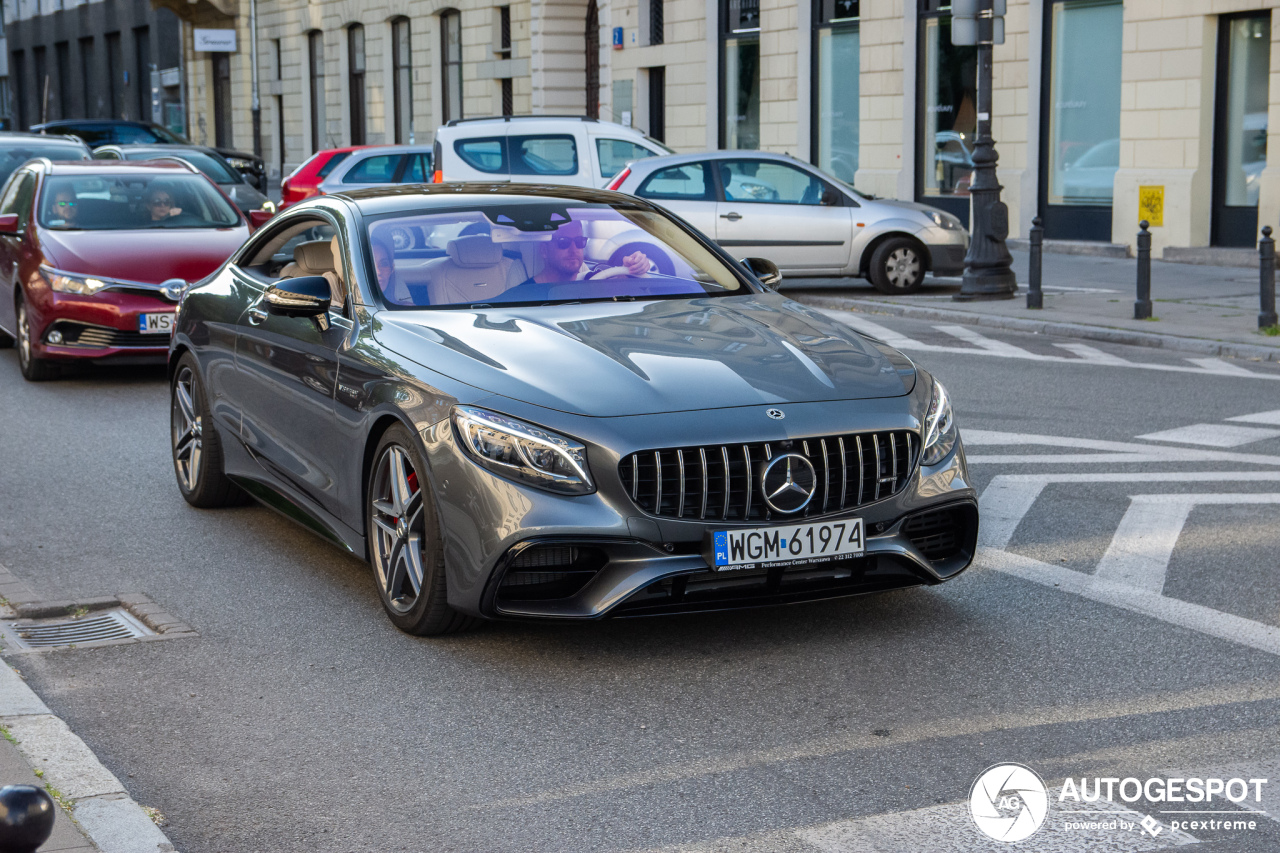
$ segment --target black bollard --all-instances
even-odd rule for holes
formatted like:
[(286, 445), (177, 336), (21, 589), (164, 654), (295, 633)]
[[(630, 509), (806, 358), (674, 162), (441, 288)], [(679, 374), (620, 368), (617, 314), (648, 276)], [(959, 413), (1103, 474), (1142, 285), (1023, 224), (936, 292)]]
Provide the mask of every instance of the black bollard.
[(1032, 220), (1032, 227), (1029, 233), (1029, 291), (1027, 297), (1027, 308), (1032, 309), (1043, 309), (1042, 281), (1041, 277), (1042, 263), (1043, 228), (1041, 218), (1037, 216)]
[(1259, 329), (1277, 325), (1277, 318), (1275, 288), (1275, 240), (1271, 237), (1272, 229), (1269, 225), (1262, 228), (1262, 238), (1259, 242), (1260, 276), (1260, 312), (1258, 316), (1258, 325)]
[(1149, 224), (1147, 220), (1142, 220), (1137, 238), (1137, 299), (1134, 306), (1134, 318), (1138, 320), (1150, 319), (1152, 315), (1150, 253), (1151, 245), (1151, 236), (1148, 230)]
[(43, 789), (29, 785), (11, 785), (0, 789), (0, 849), (9, 853), (32, 853), (49, 838), (53, 830), (55, 815), (53, 799)]

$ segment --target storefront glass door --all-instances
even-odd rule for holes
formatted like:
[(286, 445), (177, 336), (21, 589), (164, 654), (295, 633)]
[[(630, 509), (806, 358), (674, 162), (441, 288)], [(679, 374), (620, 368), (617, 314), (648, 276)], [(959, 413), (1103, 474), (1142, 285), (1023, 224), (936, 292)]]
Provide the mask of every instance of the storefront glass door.
[(920, 108), (918, 141), (917, 199), (951, 212), (967, 224), (969, 220), (969, 190), (973, 167), (972, 157), (976, 135), (976, 47), (952, 45), (950, 15), (944, 13), (923, 19), (921, 38)]
[(1269, 12), (1259, 15), (1223, 17), (1220, 21), (1218, 76), (1215, 123), (1214, 203), (1211, 240), (1216, 246), (1253, 246), (1257, 238), (1259, 186), (1261, 173), (1266, 164), (1269, 58), (1271, 46)]

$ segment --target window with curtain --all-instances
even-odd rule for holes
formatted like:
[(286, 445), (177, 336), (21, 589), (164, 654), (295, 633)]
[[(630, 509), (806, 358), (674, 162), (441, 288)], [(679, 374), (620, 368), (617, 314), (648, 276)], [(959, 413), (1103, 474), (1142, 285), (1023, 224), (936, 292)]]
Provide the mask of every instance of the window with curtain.
[(759, 149), (760, 94), (760, 33), (759, 0), (723, 0), (721, 11), (722, 66), (721, 111), (721, 147), (732, 149)]
[(366, 101), (365, 82), (366, 62), (364, 28), (359, 24), (353, 24), (348, 27), (348, 58), (350, 118), (350, 140), (352, 145), (364, 145), (366, 140)]
[(813, 141), (813, 162), (824, 170), (851, 184), (858, 167), (859, 121), (859, 69), (860, 65), (859, 0), (820, 0), (815, 18)]
[(442, 115), (444, 122), (463, 118), (463, 97), (461, 51), (461, 37), (460, 14), (457, 10), (447, 10), (440, 13), (441, 32), (442, 84)]
[(398, 145), (413, 142), (412, 82), (410, 22), (408, 18), (401, 17), (394, 20), (391, 25), (393, 90), (392, 95), (393, 108), (394, 140)]
[(1052, 9), (1052, 32), (1048, 135), (1049, 204), (1108, 205), (1112, 203), (1114, 176), (1119, 164), (1119, 145), (1123, 4), (1114, 0), (1098, 1), (1055, 2)]

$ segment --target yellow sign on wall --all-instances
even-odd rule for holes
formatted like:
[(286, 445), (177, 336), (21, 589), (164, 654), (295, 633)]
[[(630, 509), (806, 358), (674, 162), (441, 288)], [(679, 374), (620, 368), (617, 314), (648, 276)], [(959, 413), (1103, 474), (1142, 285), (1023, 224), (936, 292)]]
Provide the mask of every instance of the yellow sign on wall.
[(1146, 220), (1151, 227), (1163, 227), (1164, 191), (1164, 185), (1150, 185), (1148, 186), (1139, 186), (1139, 220)]

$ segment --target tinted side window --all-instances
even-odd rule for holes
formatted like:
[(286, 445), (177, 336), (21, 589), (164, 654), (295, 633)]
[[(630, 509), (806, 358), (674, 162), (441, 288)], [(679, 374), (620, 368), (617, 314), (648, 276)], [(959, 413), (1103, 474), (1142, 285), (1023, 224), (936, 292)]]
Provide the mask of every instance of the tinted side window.
[(479, 171), (489, 173), (502, 173), (506, 171), (506, 162), (505, 139), (500, 137), (460, 140), (455, 141), (454, 149), (463, 162)]
[(512, 136), (508, 138), (512, 174), (537, 175), (575, 175), (578, 167), (576, 143), (572, 135), (541, 135), (537, 136)]
[(351, 152), (340, 152), (332, 155), (324, 165), (318, 170), (318, 176), (322, 179), (326, 177), (342, 162), (349, 157)]
[(645, 198), (661, 200), (714, 201), (715, 196), (706, 163), (698, 162), (665, 168), (658, 171), (647, 178), (638, 189), (636, 195)]
[(20, 225), (24, 227), (29, 220), (33, 205), (36, 183), (36, 176), (29, 171), (22, 174), (15, 194), (12, 199), (12, 206), (0, 211), (0, 213), (18, 213)]
[(342, 179), (343, 183), (367, 184), (386, 183), (391, 182), (404, 155), (382, 155), (367, 158), (357, 163)]
[(0, 215), (8, 214), (17, 212), (16, 207), (16, 201), (19, 189), (24, 181), (30, 177), (30, 172), (25, 172), (15, 177), (7, 184), (2, 198), (0, 198)]
[(721, 162), (720, 172), (726, 201), (819, 205), (821, 198), (824, 186), (820, 180), (806, 172), (788, 165), (769, 161), (746, 159)]
[(656, 156), (656, 152), (627, 140), (597, 138), (596, 143), (598, 157), (600, 164), (600, 177), (605, 178), (611, 178), (624, 168), (626, 163), (633, 160)]
[(50, 133), (68, 133), (80, 137), (92, 148), (118, 142), (110, 126), (63, 126), (49, 129)]
[(429, 180), (430, 171), (430, 159), (428, 155), (420, 154), (411, 154), (409, 158), (409, 163), (401, 179), (401, 183), (422, 183)]

